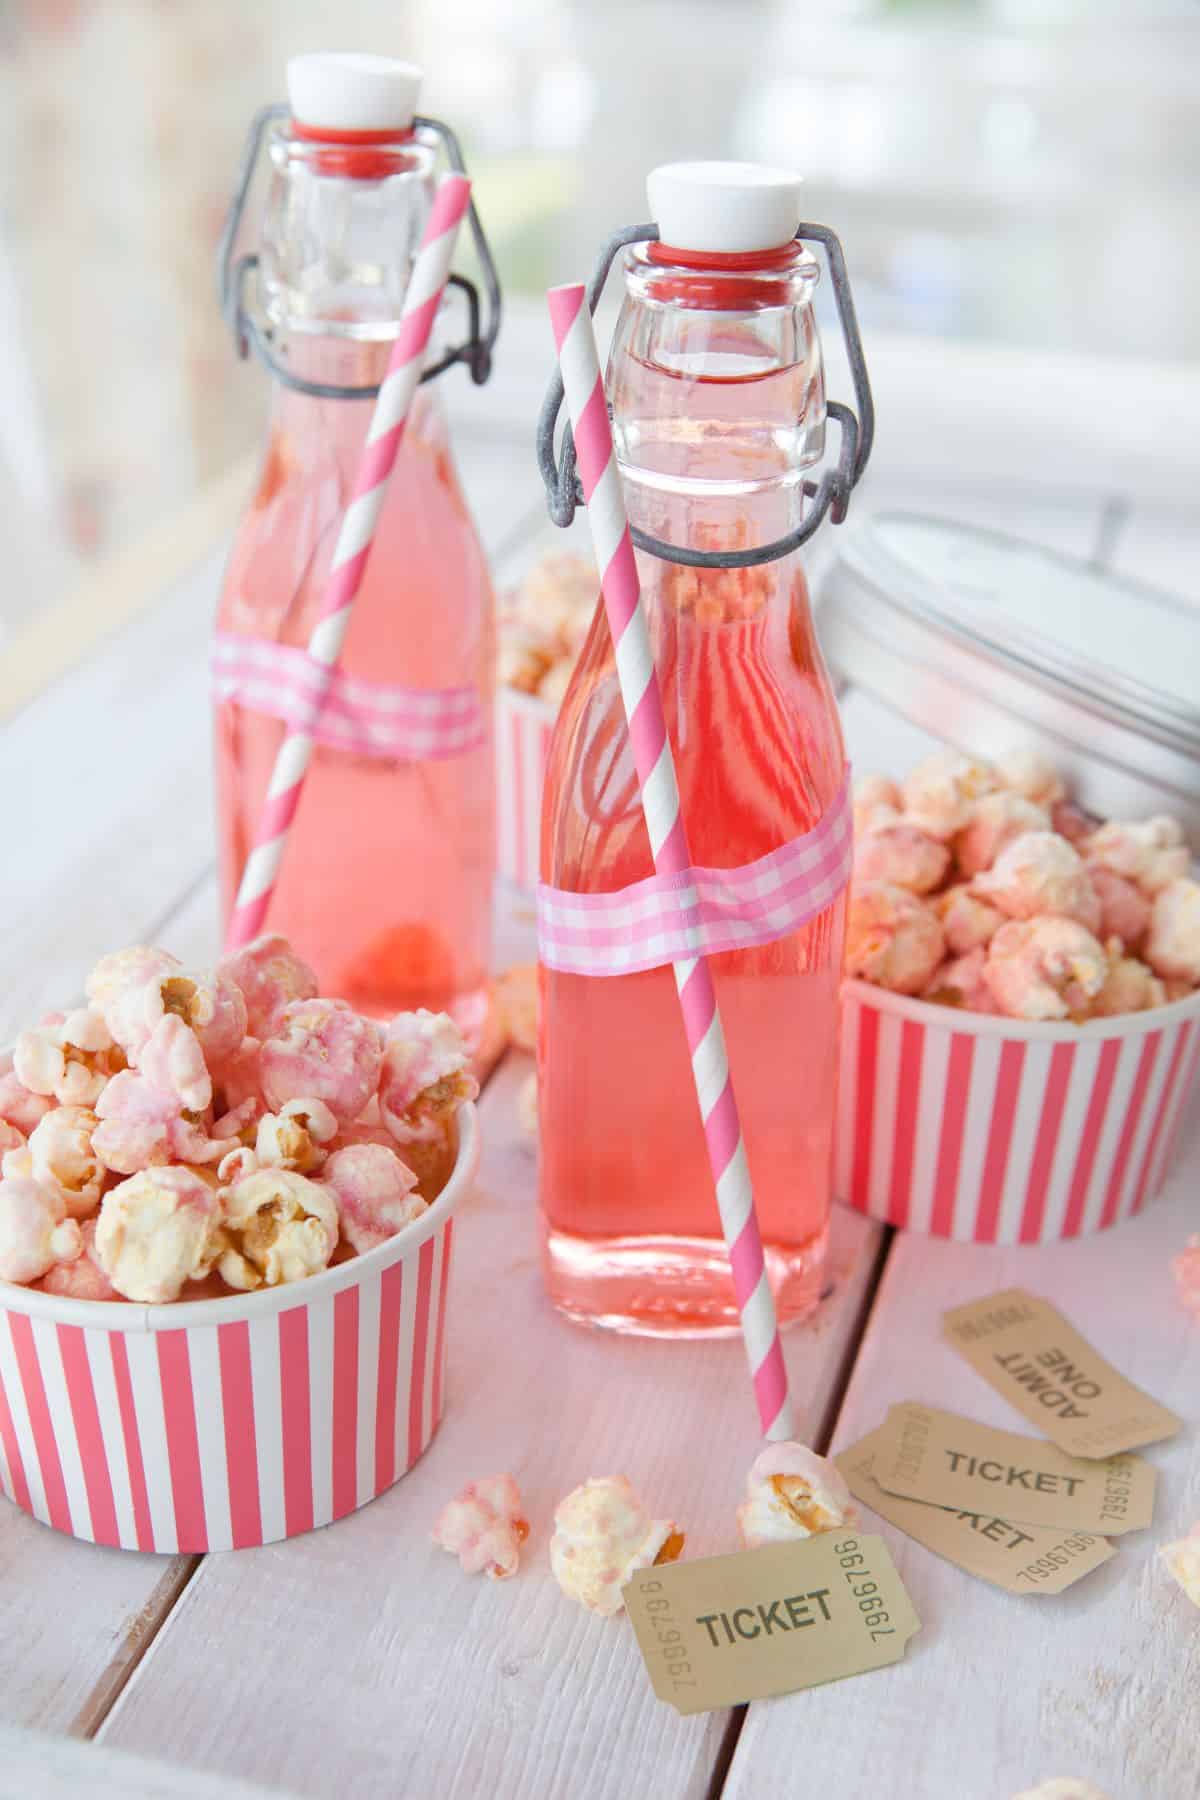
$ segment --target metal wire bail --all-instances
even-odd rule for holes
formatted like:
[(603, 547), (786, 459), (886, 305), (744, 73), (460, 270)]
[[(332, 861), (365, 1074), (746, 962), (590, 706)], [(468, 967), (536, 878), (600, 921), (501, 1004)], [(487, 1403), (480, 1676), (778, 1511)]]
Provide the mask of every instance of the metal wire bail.
[[(252, 121), (218, 247), (218, 278), (221, 309), (232, 331), (239, 357), (245, 359), (251, 350), (272, 375), (291, 388), (317, 399), (369, 399), (378, 396), (379, 384), (345, 385), (310, 381), (300, 377), (277, 356), (271, 327), (258, 317), (247, 297), (247, 283), (258, 267), (259, 257), (251, 252), (234, 259), (234, 249), (264, 138), (273, 122), (291, 117), (287, 104), (273, 104), (259, 109)], [(480, 298), (475, 284), (465, 276), (451, 273), (447, 285), (464, 293), (467, 309), (467, 337), (423, 370), (421, 382), (430, 381), (458, 362), (467, 365), (474, 383), (482, 386), (491, 374), (493, 350), (501, 322), (501, 293), (495, 263), (473, 200), (467, 214), (482, 273), (487, 303), (487, 323), (482, 326)], [(433, 137), (440, 145), (451, 169), (466, 173), (460, 145), (453, 130), (441, 120), (417, 115), (413, 122), (415, 132)]]
[[(845, 259), (839, 239), (829, 227), (802, 222), (795, 235), (795, 242), (819, 242), (825, 249), (835, 301), (849, 362), (858, 413), (839, 401), (827, 401), (826, 412), (841, 428), (837, 465), (826, 469), (819, 482), (804, 481), (802, 493), (811, 502), (798, 526), (783, 538), (751, 550), (710, 551), (670, 544), (631, 526), (630, 534), (636, 547), (665, 561), (694, 567), (742, 568), (780, 559), (807, 542), (828, 514), (836, 525), (845, 519), (852, 491), (865, 469), (874, 439), (874, 406)], [(556, 368), (540, 413), (537, 430), (537, 454), (551, 520), (560, 527), (569, 526), (584, 498), (577, 474), (573, 435), (569, 422), (563, 429), (560, 458), (555, 456), (555, 434), (564, 396), (561, 374)], [(594, 314), (618, 251), (634, 243), (658, 241), (660, 232), (655, 224), (643, 224), (618, 230), (602, 248), (587, 288), (588, 309)]]

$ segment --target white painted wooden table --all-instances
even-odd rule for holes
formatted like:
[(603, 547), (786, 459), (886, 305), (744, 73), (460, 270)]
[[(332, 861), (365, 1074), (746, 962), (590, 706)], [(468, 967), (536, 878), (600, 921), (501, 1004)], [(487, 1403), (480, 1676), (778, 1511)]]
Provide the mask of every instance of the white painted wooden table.
[[(731, 1547), (733, 1509), (756, 1437), (740, 1346), (625, 1342), (567, 1327), (547, 1307), (536, 1271), (533, 1152), (516, 1127), (513, 1098), (526, 1066), (511, 1055), (484, 1092), (484, 1167), (457, 1238), (446, 1422), (424, 1461), (386, 1497), (327, 1531), (253, 1552), (165, 1559), (95, 1549), (60, 1537), (0, 1501), (0, 1796), (40, 1794), (394, 1796), (691, 1796), (818, 1792), (837, 1800), (999, 1800), (1053, 1773), (1087, 1775), (1116, 1800), (1191, 1800), (1199, 1790), (1200, 1620), (1157, 1570), (1152, 1548), (1200, 1515), (1200, 1457), (1192, 1430), (1152, 1455), (1164, 1473), (1156, 1525), (1063, 1599), (1014, 1599), (973, 1580), (883, 1525), (925, 1627), (900, 1666), (853, 1682), (687, 1721), (653, 1699), (626, 1623), (592, 1620), (560, 1599), (544, 1554), (554, 1501), (587, 1474), (625, 1470), (648, 1498), (680, 1516), (697, 1555)], [(91, 960), (120, 941), (151, 938), (200, 959), (217, 945), (204, 648), (222, 557), (221, 515), (154, 592), (65, 612), (61, 645), (46, 621), (0, 691), (0, 767), (9, 808), (0, 896), (0, 1043), (39, 1009), (73, 993)], [(937, 1338), (944, 1308), (1015, 1282), (1049, 1295), (1133, 1377), (1193, 1421), (1200, 1391), (1200, 1332), (1172, 1302), (1167, 1257), (1197, 1225), (1198, 1133), (1165, 1198), (1140, 1219), (1096, 1240), (1041, 1251), (992, 1251), (901, 1239), (838, 1210), (829, 1294), (816, 1319), (786, 1339), (803, 1432), (818, 1447), (847, 1444), (879, 1422), (892, 1400), (923, 1397), (1020, 1430), (1021, 1424)], [(1118, 457), (1086, 425), (1102, 372), (1069, 362), (1053, 368), (926, 346), (881, 346), (874, 356), (883, 430), (867, 503), (908, 504), (997, 525), (1193, 592), (1200, 536), (1183, 477), (1162, 458), (1158, 429), (1197, 410), (1196, 377), (1137, 371), (1151, 413)], [(465, 478), (501, 582), (518, 573), (543, 529), (528, 432), (547, 358), (540, 326), (516, 320), (516, 348), (489, 396), (452, 395)], [(534, 1522), (526, 1568), (509, 1584), (468, 1581), (427, 1540), (434, 1511), (464, 1480), (502, 1466), (517, 1472)], [(846, 724), (858, 765), (907, 755), (913, 736), (856, 700)], [(529, 955), (530, 919), (505, 909), (497, 960)], [(936, 375), (938, 433), (919, 431), (920, 398)], [(1039, 392), (1065, 410), (1037, 419)]]

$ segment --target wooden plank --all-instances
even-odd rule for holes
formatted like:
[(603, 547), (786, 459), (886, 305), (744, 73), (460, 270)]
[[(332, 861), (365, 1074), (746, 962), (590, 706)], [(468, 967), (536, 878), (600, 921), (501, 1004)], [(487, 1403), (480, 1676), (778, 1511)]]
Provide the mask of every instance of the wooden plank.
[[(732, 1545), (733, 1511), (757, 1433), (740, 1343), (650, 1343), (572, 1328), (554, 1316), (541, 1291), (535, 1237), (533, 1152), (515, 1124), (514, 1099), (528, 1059), (513, 1057), (483, 1098), (485, 1153), (481, 1182), (456, 1235), (447, 1420), (423, 1462), (389, 1494), (335, 1527), (272, 1548), (207, 1558), (100, 1734), (104, 1742), (283, 1784), (303, 1795), (496, 1795), (703, 1795), (718, 1757), (725, 1718), (683, 1720), (653, 1699), (626, 1622), (590, 1618), (557, 1593), (545, 1552), (554, 1504), (571, 1486), (593, 1473), (625, 1471), (653, 1504), (679, 1512), (696, 1555)], [(467, 1480), (501, 1467), (515, 1470), (534, 1528), (523, 1571), (509, 1584), (467, 1578), (428, 1539), (438, 1507)], [(832, 1264), (835, 1292), (812, 1324), (789, 1334), (786, 1351), (805, 1430), (813, 1429), (839, 1379), (874, 1258), (878, 1232), (856, 1216), (838, 1213)], [(234, 1669), (237, 1680), (197, 1680), (197, 1669)]]
[(76, 1800), (83, 1793), (91, 1800), (288, 1800), (282, 1789), (273, 1785), (269, 1790), (225, 1777), (218, 1780), (173, 1765), (0, 1724), (0, 1797), (5, 1800)]
[[(804, 1769), (805, 1779), (839, 1800), (868, 1800), (890, 1791), (932, 1800), (1006, 1796), (1053, 1775), (1079, 1775), (1114, 1797), (1192, 1800), (1196, 1792), (1195, 1733), (1186, 1727), (1200, 1686), (1200, 1641), (1195, 1612), (1158, 1566), (1154, 1546), (1183, 1534), (1200, 1512), (1200, 1447), (1192, 1430), (1145, 1453), (1161, 1471), (1154, 1529), (1119, 1540), (1117, 1557), (1060, 1598), (1012, 1597), (969, 1577), (868, 1513), (865, 1523), (885, 1536), (924, 1625), (901, 1665), (860, 1679), (751, 1707), (731, 1768), (725, 1800), (751, 1800), (780, 1768)], [(1038, 1249), (992, 1249), (907, 1237), (895, 1241), (838, 1422), (834, 1447), (847, 1447), (881, 1422), (889, 1405), (911, 1396), (1022, 1433), (1031, 1429), (938, 1336), (945, 1309), (1014, 1285), (1048, 1297), (1122, 1372), (1194, 1423), (1200, 1386), (1200, 1330), (1174, 1299), (1168, 1261), (1194, 1228), (1200, 1141), (1194, 1133), (1189, 1153), (1163, 1197), (1138, 1219), (1095, 1237)]]

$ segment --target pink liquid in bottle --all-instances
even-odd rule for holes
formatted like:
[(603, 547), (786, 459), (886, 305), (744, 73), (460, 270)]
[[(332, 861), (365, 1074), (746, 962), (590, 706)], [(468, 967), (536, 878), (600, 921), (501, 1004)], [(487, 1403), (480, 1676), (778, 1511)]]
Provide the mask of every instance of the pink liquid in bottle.
[[(418, 391), (388, 488), (340, 663), (344, 675), (389, 688), (475, 690), (486, 729), (479, 748), (412, 761), (316, 745), (266, 925), (287, 935), (318, 972), (322, 988), (378, 1015), (421, 1006), (451, 1011), (470, 1034), (484, 1017), (494, 848), (491, 700), (493, 689), (492, 593), (484, 554), (460, 488), (437, 395), (429, 382)], [(411, 144), (361, 152), (308, 143), (282, 129), (271, 147), (277, 173), (264, 229), (264, 280), (278, 341), (290, 369), (310, 381), (348, 385), (380, 381), (427, 203), (430, 156)], [(278, 382), (260, 484), (235, 539), (216, 625), (222, 633), (303, 649), (313, 627), (372, 411), (370, 399), (316, 398)], [(239, 700), (217, 705), (215, 725), (222, 896), (228, 918), (285, 725)]]
[[(736, 1329), (737, 1315), (673, 974), (664, 966), (629, 976), (584, 977), (543, 969), (539, 1057), (543, 1263), (548, 1292), (561, 1310), (577, 1320), (653, 1335), (700, 1335)], [(820, 355), (809, 307), (814, 265), (797, 247), (765, 257), (686, 265), (660, 246), (629, 252), (624, 300), (606, 381), (631, 522), (667, 541), (707, 549), (746, 549), (778, 539), (798, 520), (804, 471), (819, 457), (825, 416)], [(797, 555), (739, 570), (688, 568), (639, 553), (638, 561), (694, 864), (730, 868), (758, 859), (812, 828), (836, 799), (845, 771), (837, 709), (813, 633), (806, 580)], [(804, 1315), (821, 1294), (830, 1198), (844, 898), (799, 929), (768, 944), (711, 958), (772, 1284), (783, 1321)], [(558, 889), (592, 893), (618, 890), (653, 872), (603, 608), (599, 610), (552, 739), (543, 821), (542, 879)]]

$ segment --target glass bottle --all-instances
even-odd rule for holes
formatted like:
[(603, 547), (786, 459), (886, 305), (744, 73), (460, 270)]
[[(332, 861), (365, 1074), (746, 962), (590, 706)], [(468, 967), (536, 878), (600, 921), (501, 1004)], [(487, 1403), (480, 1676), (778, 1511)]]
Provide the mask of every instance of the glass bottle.
[[(825, 402), (821, 351), (810, 304), (818, 267), (794, 234), (798, 205), (789, 228), (751, 251), (713, 249), (703, 228), (680, 241), (639, 243), (624, 254), (624, 294), (605, 381), (630, 523), (662, 541), (707, 550), (751, 550), (786, 536), (801, 520), (806, 476), (824, 450)], [(583, 976), (542, 968), (539, 1054), (540, 1192), (544, 1275), (551, 1298), (565, 1314), (585, 1322), (646, 1334), (701, 1335), (736, 1329), (737, 1314), (672, 971), (669, 966), (623, 976)], [(741, 568), (693, 567), (637, 553), (693, 864), (731, 868), (754, 861), (813, 828), (838, 797), (846, 770), (837, 708), (815, 635), (800, 552)], [(805, 1314), (821, 1295), (830, 1204), (844, 895), (800, 929), (764, 945), (711, 956), (772, 1286), (783, 1323)], [(602, 603), (559, 715), (550, 753), (543, 813), (542, 882), (584, 894), (618, 890), (654, 872)]]
[[(494, 836), (492, 743), (493, 599), (485, 556), (460, 485), (435, 384), (426, 381), (415, 396), (353, 612), (339, 671), (386, 706), (399, 690), (454, 691), (479, 713), (473, 747), (409, 759), (317, 742), (266, 924), (288, 936), (320, 976), (321, 987), (376, 1015), (421, 1006), (449, 1010), (471, 1035), (485, 1016)], [(217, 617), (219, 637), (303, 650), (312, 628), (372, 412), (372, 398), (321, 397), (296, 386), (293, 379), (345, 388), (379, 384), (386, 364), (431, 196), (435, 150), (413, 123), (419, 71), (377, 57), (297, 57), (288, 65), (291, 112), (271, 125), (268, 141), (272, 175), (262, 231), (259, 289), (276, 367), (268, 438), (258, 485), (235, 539)], [(215, 726), (222, 900), (228, 919), (284, 726), (245, 683), (237, 698), (217, 700)]]

